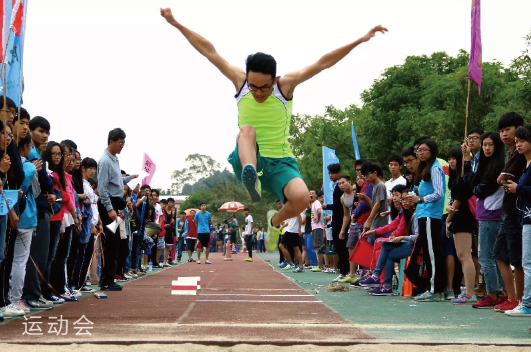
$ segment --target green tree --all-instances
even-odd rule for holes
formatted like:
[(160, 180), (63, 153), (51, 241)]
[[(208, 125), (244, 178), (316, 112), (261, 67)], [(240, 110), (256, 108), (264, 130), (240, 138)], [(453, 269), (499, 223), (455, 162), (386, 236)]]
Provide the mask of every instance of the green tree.
[(191, 154), (186, 157), (185, 162), (185, 166), (183, 169), (174, 171), (171, 177), (172, 181), (171, 188), (173, 194), (182, 194), (183, 188), (186, 184), (193, 184), (199, 179), (211, 176), (220, 168), (220, 164), (209, 156), (200, 154)]

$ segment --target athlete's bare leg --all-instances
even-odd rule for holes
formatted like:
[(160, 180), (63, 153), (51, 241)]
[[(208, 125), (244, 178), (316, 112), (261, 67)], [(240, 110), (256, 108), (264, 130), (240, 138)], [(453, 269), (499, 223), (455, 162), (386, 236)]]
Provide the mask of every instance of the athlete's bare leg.
[(256, 169), (257, 163), (257, 156), (256, 137), (256, 133), (255, 128), (249, 125), (245, 125), (241, 127), (241, 128), (237, 138), (238, 150), (239, 158), (242, 166), (249, 164), (253, 165)]
[(309, 192), (305, 183), (301, 178), (292, 178), (284, 188), (283, 192), (287, 200), (284, 205), (273, 217), (271, 221), (273, 226), (278, 227), (283, 221), (294, 217), (300, 215), (302, 211), (306, 209), (309, 201)]

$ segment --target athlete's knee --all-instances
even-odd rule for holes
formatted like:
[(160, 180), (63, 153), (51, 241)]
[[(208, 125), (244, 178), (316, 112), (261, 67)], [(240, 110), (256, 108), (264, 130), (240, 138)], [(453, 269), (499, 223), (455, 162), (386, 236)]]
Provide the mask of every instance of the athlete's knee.
[(245, 125), (241, 127), (239, 134), (239, 139), (243, 138), (248, 139), (256, 139), (256, 131), (254, 127), (250, 125)]

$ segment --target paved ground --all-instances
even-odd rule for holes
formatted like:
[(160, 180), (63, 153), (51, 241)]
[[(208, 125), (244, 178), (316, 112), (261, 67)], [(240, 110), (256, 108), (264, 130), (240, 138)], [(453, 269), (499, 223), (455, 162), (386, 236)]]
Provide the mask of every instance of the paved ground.
[(351, 322), (376, 338), (378, 342), (456, 343), (531, 344), (531, 335), (527, 329), (531, 324), (531, 318), (508, 317), (491, 309), (474, 309), (470, 306), (454, 306), (450, 302), (418, 303), (409, 298), (395, 296), (387, 297), (375, 297), (367, 294), (365, 290), (353, 289), (349, 292), (326, 292), (325, 286), (337, 276), (330, 274), (308, 272), (293, 274), (291, 270), (285, 271), (278, 268), (278, 253), (259, 254), (264, 259), (270, 261), (274, 268), (293, 280), (308, 292), (334, 309)]
[[(0, 342), (56, 343), (87, 342), (190, 342), (213, 343), (261, 343), (296, 344), (302, 341), (309, 343), (354, 343), (364, 340), (371, 340), (370, 336), (281, 274), (272, 269), (270, 265), (259, 258), (253, 263), (242, 262), (242, 254), (232, 262), (225, 262), (219, 253), (211, 256), (212, 265), (188, 263), (164, 270), (124, 285), (123, 292), (108, 292), (108, 299), (100, 300), (91, 295), (87, 295), (78, 301), (61, 305), (50, 311), (42, 311), (25, 319), (12, 319), (0, 326)], [(201, 289), (198, 296), (171, 296), (171, 282), (180, 276), (201, 276)], [(83, 314), (90, 321), (91, 335), (78, 336), (80, 325), (73, 325)], [(42, 335), (27, 334), (31, 326), (42, 331)], [(57, 320), (61, 317), (67, 321), (61, 330)], [(49, 333), (51, 327), (59, 333)], [(66, 324), (70, 328), (65, 331)]]

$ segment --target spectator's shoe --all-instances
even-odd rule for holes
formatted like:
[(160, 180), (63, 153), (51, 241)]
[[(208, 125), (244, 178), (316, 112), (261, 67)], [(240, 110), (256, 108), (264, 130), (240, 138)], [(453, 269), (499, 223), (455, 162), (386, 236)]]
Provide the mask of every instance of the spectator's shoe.
[(118, 281), (127, 281), (128, 279), (123, 276), (119, 275), (115, 275), (115, 280)]
[(306, 271), (302, 268), (299, 267), (295, 270), (292, 271), (295, 273), (301, 273)]
[(197, 260), (197, 264), (201, 264), (201, 261), (199, 260)]
[(306, 269), (311, 270), (313, 267), (314, 266), (308, 265), (304, 265), (304, 269)]
[(247, 262), (253, 262), (253, 258), (249, 258), (251, 257), (247, 258), (244, 260)]
[(291, 264), (286, 265), (283, 269), (284, 270), (288, 270), (296, 268), (296, 266)]
[(194, 260), (190, 258), (186, 261), (189, 262), (194, 262)]
[(68, 292), (60, 296), (65, 302), (73, 302), (78, 301), (77, 297), (70, 295)]
[(432, 293), (428, 291), (427, 291), (424, 293), (420, 294), (415, 297), (415, 300), (418, 302), (437, 302), (441, 300), (441, 295), (438, 293)]
[(310, 271), (315, 272), (321, 272), (324, 270), (322, 269), (318, 266), (316, 266), (311, 269), (310, 270)]
[(54, 308), (54, 306), (53, 302), (46, 300), (41, 296), (39, 299), (33, 300), (27, 300), (26, 302), (29, 307), (35, 309), (42, 310), (46, 310)]
[(392, 296), (393, 292), (391, 287), (384, 286), (380, 286), (382, 287), (373, 290), (367, 293), (374, 295), (375, 296)]
[(114, 283), (113, 283), (109, 285), (104, 285), (100, 287), (101, 291), (120, 291), (122, 290), (122, 286), (118, 284)]
[(518, 306), (514, 309), (505, 311), (505, 314), (509, 316), (527, 317), (531, 317), (531, 308), (529, 308), (525, 306), (520, 302)]
[(162, 265), (164, 268), (168, 268), (173, 266), (167, 263), (166, 263)]
[(353, 283), (350, 283), (350, 286), (357, 288), (362, 288), (361, 284), (359, 283), (363, 280), (361, 279), (357, 280)]
[(17, 306), (21, 308), (24, 312), (26, 314), (30, 313), (30, 308), (22, 301), (24, 300), (20, 300), (18, 304), (15, 304), (15, 306)]
[(83, 286), (80, 290), (80, 292), (92, 293), (96, 291), (95, 290), (87, 286)]
[(452, 300), (452, 304), (457, 305), (461, 305), (472, 304), (477, 302), (477, 298), (476, 298), (475, 294), (470, 297), (463, 293), (464, 294), (459, 295), (459, 297)]
[(502, 313), (506, 311), (515, 309), (519, 305), (520, 301), (513, 299), (508, 299), (506, 301), (495, 306), (494, 305), (494, 310), (498, 312), (502, 312)]
[(252, 164), (248, 164), (243, 167), (241, 177), (242, 181), (250, 196), (253, 202), (259, 202), (261, 199), (261, 191), (260, 184), (257, 172), (255, 166), (251, 165)]
[(501, 303), (496, 299), (491, 298), (488, 294), (486, 294), (476, 303), (472, 305), (473, 308), (482, 309), (490, 309), (499, 304)]
[(205, 264), (211, 264), (211, 263), (208, 259), (207, 261), (206, 259)]
[(132, 279), (132, 277), (127, 274), (125, 274), (122, 276), (128, 280)]
[(336, 273), (336, 269), (331, 269), (330, 268), (329, 273), (335, 274)]
[(346, 278), (344, 276), (340, 274), (340, 275), (330, 282), (339, 282), (339, 280), (342, 280)]
[(134, 273), (136, 272), (130, 271), (126, 274), (132, 278), (138, 278), (138, 274)]
[(0, 322), (4, 321), (4, 316), (0, 311)]
[(337, 281), (340, 283), (352, 283), (356, 282), (356, 279), (349, 276), (347, 276)]
[(380, 279), (378, 276), (372, 275), (367, 278), (359, 282), (360, 286), (365, 287), (374, 287), (376, 288), (380, 287)]
[(321, 272), (326, 273), (330, 273), (330, 269), (326, 268)]
[(174, 266), (179, 264), (180, 263), (180, 259), (177, 261), (172, 261), (171, 264), (172, 265)]
[(9, 315), (12, 317), (22, 316), (26, 314), (25, 313), (24, 310), (16, 305), (12, 304), (8, 304), (10, 305), (4, 307), (0, 309), (0, 311), (4, 316)]
[(455, 294), (453, 290), (448, 290), (444, 292), (444, 300), (452, 300), (452, 302), (455, 298)]
[(65, 290), (67, 294), (73, 297), (78, 298), (82, 297), (82, 293), (78, 290), (73, 290), (69, 287), (65, 289)]
[(66, 301), (65, 298), (56, 295), (52, 295), (48, 297), (47, 296), (47, 300), (52, 302), (54, 304), (61, 304), (65, 302)]
[(289, 264), (285, 261), (280, 264), (279, 265), (280, 268), (284, 268)]

